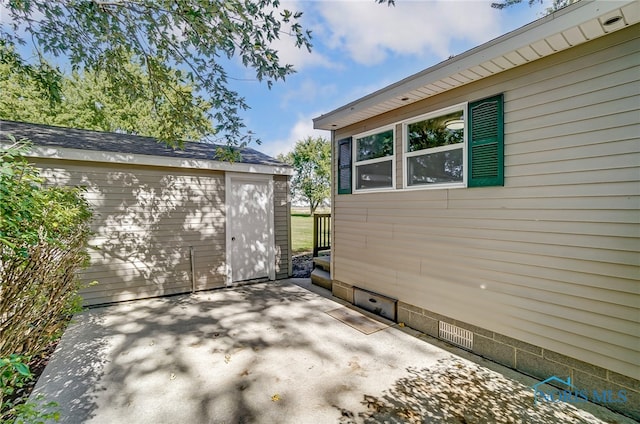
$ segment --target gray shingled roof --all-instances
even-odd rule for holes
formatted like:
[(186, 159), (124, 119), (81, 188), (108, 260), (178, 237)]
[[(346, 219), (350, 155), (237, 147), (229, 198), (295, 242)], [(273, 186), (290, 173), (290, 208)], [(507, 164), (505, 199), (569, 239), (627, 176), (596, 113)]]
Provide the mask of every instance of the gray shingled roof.
[[(0, 142), (6, 141), (6, 134), (10, 134), (18, 139), (27, 138), (35, 145), (107, 152), (136, 154), (190, 159), (213, 160), (220, 160), (216, 155), (216, 149), (224, 146), (208, 143), (184, 142), (184, 149), (173, 149), (151, 137), (147, 137), (115, 133), (94, 131), (60, 127), (46, 125), (0, 120)], [(241, 158), (240, 163), (275, 166), (287, 166), (281, 162), (256, 150), (244, 147), (240, 149)]]

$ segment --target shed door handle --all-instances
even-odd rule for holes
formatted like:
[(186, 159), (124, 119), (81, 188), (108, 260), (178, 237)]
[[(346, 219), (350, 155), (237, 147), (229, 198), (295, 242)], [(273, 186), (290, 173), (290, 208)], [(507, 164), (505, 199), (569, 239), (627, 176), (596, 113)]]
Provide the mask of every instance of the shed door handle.
[(232, 236), (231, 241), (235, 241), (235, 239), (237, 238), (233, 237)]

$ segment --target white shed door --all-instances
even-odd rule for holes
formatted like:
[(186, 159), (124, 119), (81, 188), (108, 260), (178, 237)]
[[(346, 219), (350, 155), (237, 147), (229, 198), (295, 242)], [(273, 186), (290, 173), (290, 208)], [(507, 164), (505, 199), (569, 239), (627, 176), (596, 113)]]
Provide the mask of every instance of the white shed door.
[(252, 179), (242, 176), (237, 177), (231, 176), (227, 188), (229, 192), (227, 199), (228, 211), (227, 240), (229, 244), (227, 250), (232, 282), (243, 281), (264, 278), (273, 278), (271, 270), (273, 259), (273, 205), (271, 179), (258, 178)]

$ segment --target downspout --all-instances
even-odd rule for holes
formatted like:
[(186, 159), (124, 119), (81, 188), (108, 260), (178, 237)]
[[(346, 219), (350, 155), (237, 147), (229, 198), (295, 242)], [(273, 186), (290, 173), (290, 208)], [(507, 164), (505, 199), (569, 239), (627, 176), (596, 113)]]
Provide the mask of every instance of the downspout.
[(194, 252), (194, 248), (193, 246), (189, 246), (190, 254), (191, 275), (192, 291), (192, 293), (195, 293), (196, 289), (195, 265)]
[(333, 278), (335, 267), (335, 256), (334, 252), (335, 240), (335, 230), (334, 232), (336, 195), (338, 190), (337, 186), (338, 164), (336, 158), (337, 158), (336, 145), (336, 130), (331, 130), (331, 176), (330, 180), (331, 184), (330, 209), (331, 216), (330, 223), (330, 244), (331, 248), (330, 253), (330, 279), (333, 283)]

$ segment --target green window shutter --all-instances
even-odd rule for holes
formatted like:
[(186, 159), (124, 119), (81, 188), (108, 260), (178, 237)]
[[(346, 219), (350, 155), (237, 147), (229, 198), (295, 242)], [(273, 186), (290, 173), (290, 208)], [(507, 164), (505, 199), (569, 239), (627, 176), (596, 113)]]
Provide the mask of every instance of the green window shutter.
[(338, 140), (338, 194), (352, 194), (352, 137)]
[(503, 106), (503, 94), (478, 101), (469, 104), (469, 119), (468, 180), (468, 187), (491, 186), (504, 186), (504, 129)]

